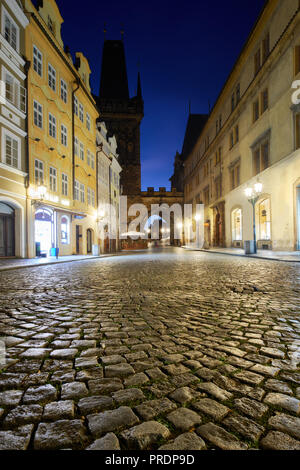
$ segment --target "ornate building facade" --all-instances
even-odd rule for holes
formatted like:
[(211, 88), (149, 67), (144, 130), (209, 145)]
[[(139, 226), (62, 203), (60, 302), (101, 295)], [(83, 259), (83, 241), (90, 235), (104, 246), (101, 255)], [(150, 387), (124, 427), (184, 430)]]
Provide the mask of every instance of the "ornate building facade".
[(1, 153), (0, 164), (0, 257), (23, 257), (27, 256), (26, 205), (26, 189), (28, 173), (28, 162), (26, 156), (26, 146), (27, 128), (26, 124), (27, 112), (26, 73), (27, 65), (24, 59), (25, 49), (24, 45), (25, 29), (29, 23), (21, 5), (15, 0), (2, 0), (0, 7), (0, 23), (1, 27), (0, 42), (0, 128)]
[(242, 247), (244, 241), (253, 239), (253, 226), (252, 209), (245, 194), (245, 189), (259, 183), (263, 186), (255, 206), (255, 219), (257, 230), (257, 246), (262, 249), (285, 250), (300, 250), (300, 105), (293, 102), (295, 82), (300, 79), (300, 13), (298, 0), (269, 0), (264, 7), (204, 126), (200, 128), (198, 138), (184, 159), (184, 202), (195, 204), (201, 202), (205, 204), (205, 231), (206, 243), (211, 246)]

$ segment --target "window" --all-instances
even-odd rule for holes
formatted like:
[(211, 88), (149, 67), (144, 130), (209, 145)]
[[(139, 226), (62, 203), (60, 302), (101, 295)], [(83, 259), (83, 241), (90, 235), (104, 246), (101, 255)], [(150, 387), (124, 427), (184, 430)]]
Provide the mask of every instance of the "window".
[(222, 148), (220, 146), (216, 153), (215, 158), (215, 165), (217, 165), (221, 163), (222, 152)]
[(270, 36), (268, 32), (263, 40), (262, 47), (263, 62), (265, 62), (265, 61), (269, 55), (270, 51)]
[(42, 77), (42, 73), (43, 61), (42, 54), (36, 46), (33, 46), (33, 66), (34, 70), (38, 75)]
[(77, 155), (79, 155), (79, 142), (77, 137), (74, 137), (74, 151), (75, 155), (79, 156)]
[(76, 180), (75, 179), (74, 186), (74, 199), (78, 201), (79, 201), (79, 191), (80, 185), (78, 181)]
[(84, 146), (82, 142), (80, 142), (80, 154), (79, 156), (82, 161), (84, 161)]
[(259, 239), (262, 240), (271, 240), (271, 221), (270, 204), (270, 200), (269, 198), (262, 201), (258, 204), (258, 208), (259, 230)]
[(90, 165), (92, 169), (95, 169), (95, 157), (91, 152), (90, 157)]
[(259, 100), (257, 99), (253, 104), (253, 123), (257, 121), (259, 118)]
[(54, 137), (52, 138), (56, 139), (56, 119), (50, 112), (49, 115), (49, 136)]
[(232, 241), (241, 241), (242, 239), (242, 210), (240, 209), (236, 209), (232, 211), (232, 218), (231, 216), (232, 222)]
[(42, 129), (43, 127), (43, 114), (42, 105), (40, 104), (36, 101), (34, 101), (34, 125)]
[(24, 113), (26, 112), (26, 90), (12, 74), (5, 69), (3, 71), (5, 86), (5, 98), (9, 103), (17, 108)]
[(82, 104), (80, 102), (79, 105), (79, 118), (81, 122), (84, 122), (84, 109)]
[(74, 114), (78, 116), (78, 107), (79, 105), (78, 100), (76, 96), (74, 96), (74, 101), (73, 105), (74, 109)]
[(3, 144), (4, 145), (3, 152), (3, 161), (5, 164), (17, 169), (20, 165), (20, 152), (21, 146), (20, 139), (10, 132), (3, 128), (2, 132)]
[(216, 122), (216, 135), (217, 135), (219, 131), (219, 126), (218, 128), (219, 124), (218, 119)]
[(91, 165), (91, 153), (89, 149), (87, 151), (87, 163), (90, 167)]
[(64, 216), (61, 219), (61, 243), (64, 244), (68, 244), (69, 242), (69, 221), (68, 217)]
[(235, 107), (235, 98), (234, 94), (232, 94), (231, 101), (231, 111), (232, 113)]
[(55, 35), (55, 24), (50, 16), (48, 14), (48, 27), (52, 34)]
[(62, 123), (61, 128), (61, 144), (65, 146), (67, 146), (67, 129)]
[(3, 34), (6, 40), (14, 50), (18, 51), (19, 49), (19, 29), (18, 27), (10, 15), (3, 8), (2, 12), (4, 16), (3, 20), (4, 28), (4, 34)]
[(235, 128), (235, 143), (239, 142), (239, 128), (237, 125)]
[(58, 191), (57, 190), (57, 170), (55, 168), (51, 167), (50, 166), (49, 174), (50, 190), (54, 192)]
[(219, 177), (215, 179), (215, 195), (216, 199), (219, 199), (222, 195), (222, 179), (220, 175)]
[(67, 196), (68, 196), (68, 175), (64, 173), (62, 173), (62, 195)]
[(262, 171), (269, 167), (269, 140), (266, 140), (261, 143), (254, 148), (253, 153), (253, 171), (254, 175), (256, 175)]
[(299, 74), (300, 72), (300, 45), (299, 45), (295, 47), (295, 75)]
[(238, 84), (236, 88), (236, 102), (237, 104), (240, 100), (240, 84)]
[(85, 201), (85, 185), (81, 183), (80, 184), (80, 191), (79, 189), (80, 195), (80, 200), (83, 204)]
[(39, 185), (43, 185), (44, 183), (44, 163), (41, 161), (37, 159), (35, 159), (35, 184)]
[(268, 93), (268, 89), (265, 89), (261, 94), (261, 114), (262, 114), (268, 109), (269, 103)]
[(297, 114), (295, 117), (295, 133), (296, 149), (300, 148), (300, 114)]
[(222, 125), (222, 115), (220, 115), (219, 118), (219, 128), (221, 131)]
[(240, 163), (236, 163), (236, 164), (230, 167), (230, 181), (231, 191), (240, 185)]
[(55, 92), (56, 92), (56, 70), (50, 65), (52, 64), (48, 64), (48, 84), (51, 89)]
[(66, 82), (62, 79), (61, 80), (61, 98), (64, 103), (67, 103), (67, 86)]
[(203, 194), (204, 200), (204, 204), (207, 205), (209, 204), (209, 187), (208, 187), (204, 189)]
[(88, 187), (87, 190), (87, 195), (88, 205), (90, 205), (94, 207), (95, 207), (95, 191)]
[(260, 48), (259, 48), (254, 57), (254, 74), (256, 75), (260, 69), (261, 65), (261, 52)]
[(234, 145), (234, 137), (233, 130), (230, 134), (230, 139), (229, 144), (230, 150)]
[(86, 113), (86, 126), (89, 131), (91, 130), (91, 118), (89, 114), (90, 113)]
[(261, 169), (262, 171), (269, 167), (269, 142), (267, 141), (268, 142), (264, 142), (261, 146)]

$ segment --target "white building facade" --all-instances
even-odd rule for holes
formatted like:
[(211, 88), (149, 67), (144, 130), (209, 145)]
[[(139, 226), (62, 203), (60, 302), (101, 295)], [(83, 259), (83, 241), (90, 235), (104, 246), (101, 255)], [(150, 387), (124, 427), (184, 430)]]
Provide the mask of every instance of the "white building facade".
[(244, 241), (253, 239), (253, 224), (252, 207), (245, 194), (245, 189), (259, 183), (263, 186), (255, 206), (257, 249), (288, 250), (300, 250), (300, 105), (295, 100), (295, 87), (300, 85), (300, 12), (298, 0), (269, 0), (248, 39), (192, 151), (185, 161), (185, 203), (205, 203), (205, 232), (206, 244), (210, 246), (243, 247)]
[(19, 2), (15, 0), (0, 0), (0, 26), (1, 30), (0, 39), (0, 139), (1, 143), (0, 152), (0, 257), (27, 257), (26, 204), (27, 166), (27, 145), (26, 138), (27, 134), (26, 123), (27, 107), (26, 84), (26, 64), (23, 58), (24, 52), (24, 36), (28, 21)]

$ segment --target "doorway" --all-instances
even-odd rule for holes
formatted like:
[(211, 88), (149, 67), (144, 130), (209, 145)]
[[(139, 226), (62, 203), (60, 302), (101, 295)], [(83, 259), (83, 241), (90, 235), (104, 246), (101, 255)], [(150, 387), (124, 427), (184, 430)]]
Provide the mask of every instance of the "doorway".
[(54, 220), (53, 213), (51, 210), (43, 208), (36, 211), (35, 218), (35, 242), (40, 244), (40, 253), (49, 255), (51, 249), (54, 245)]
[(8, 205), (0, 202), (0, 257), (11, 257), (15, 256), (15, 211)]
[(82, 254), (82, 226), (78, 225), (76, 225), (76, 254)]
[(88, 254), (92, 253), (93, 236), (92, 230), (91, 229), (87, 229), (87, 252)]

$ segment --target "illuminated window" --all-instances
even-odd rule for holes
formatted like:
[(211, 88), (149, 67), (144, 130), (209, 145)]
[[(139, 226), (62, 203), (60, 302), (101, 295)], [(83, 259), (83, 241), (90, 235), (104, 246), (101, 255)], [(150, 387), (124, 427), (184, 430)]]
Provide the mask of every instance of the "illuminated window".
[(259, 228), (259, 239), (262, 240), (271, 240), (271, 221), (270, 204), (270, 200), (269, 198), (262, 201), (258, 204), (258, 208)]
[(61, 220), (61, 243), (64, 244), (69, 244), (69, 220), (65, 215)]
[(49, 171), (49, 175), (50, 189), (51, 191), (56, 192), (57, 190), (57, 172), (56, 168), (50, 167)]
[(240, 209), (236, 209), (232, 211), (232, 241), (241, 241), (242, 239), (242, 210)]
[(64, 173), (62, 173), (62, 195), (67, 196), (68, 196), (68, 175)]
[(35, 159), (35, 184), (39, 185), (43, 185), (44, 183), (44, 163), (41, 161), (37, 159)]

